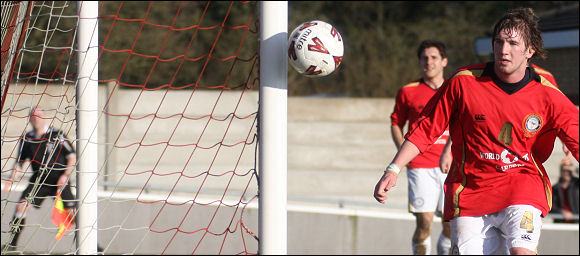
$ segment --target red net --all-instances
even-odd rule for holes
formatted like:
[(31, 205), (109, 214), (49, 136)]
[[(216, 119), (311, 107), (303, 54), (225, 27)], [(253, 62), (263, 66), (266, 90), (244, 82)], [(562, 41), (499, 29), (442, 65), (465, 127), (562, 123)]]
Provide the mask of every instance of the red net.
[[(257, 2), (117, 2), (101, 1), (99, 5), (99, 55), (98, 59), (99, 87), (99, 126), (92, 128), (99, 133), (99, 212), (96, 220), (100, 247), (107, 253), (186, 254), (257, 254), (258, 240), (253, 231), (257, 231), (257, 181), (256, 172), (258, 84)], [(29, 19), (26, 38), (21, 47), (18, 60), (12, 69), (13, 78), (7, 86), (2, 103), (2, 179), (7, 180), (15, 162), (19, 159), (19, 141), (31, 127), (27, 126), (29, 110), (38, 106), (44, 109), (51, 126), (60, 130), (72, 141), (76, 141), (76, 112), (85, 110), (77, 109), (76, 98), (81, 92), (75, 89), (78, 52), (88, 49), (76, 49), (78, 17), (77, 8), (83, 8), (81, 2), (36, 2)], [(18, 250), (27, 252), (67, 253), (75, 251), (74, 232), (70, 231), (59, 241), (53, 240), (58, 228), (30, 213), (18, 244)], [(2, 242), (11, 239), (8, 226), (19, 197), (33, 170), (29, 165), (25, 172), (2, 198)], [(51, 207), (44, 204), (37, 213), (50, 215)], [(73, 173), (70, 184), (75, 188), (75, 178)], [(79, 213), (84, 202), (79, 198)], [(37, 186), (49, 185), (38, 181)]]

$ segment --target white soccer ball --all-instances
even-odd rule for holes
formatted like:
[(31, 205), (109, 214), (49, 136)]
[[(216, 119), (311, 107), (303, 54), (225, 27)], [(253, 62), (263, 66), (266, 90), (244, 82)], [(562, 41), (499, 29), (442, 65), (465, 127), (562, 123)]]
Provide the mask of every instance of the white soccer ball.
[(315, 20), (314, 21), (304, 22), (291, 32), (288, 42), (288, 56), (291, 66), (299, 73), (308, 77), (320, 77), (328, 75), (338, 68), (343, 59), (343, 39), (337, 30), (331, 25), (323, 21)]

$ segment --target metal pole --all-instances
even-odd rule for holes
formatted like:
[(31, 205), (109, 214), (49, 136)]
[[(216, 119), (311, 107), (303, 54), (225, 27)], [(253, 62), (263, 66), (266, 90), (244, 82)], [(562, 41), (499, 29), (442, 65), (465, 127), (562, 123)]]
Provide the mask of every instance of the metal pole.
[(76, 112), (77, 120), (77, 185), (78, 213), (76, 219), (76, 224), (78, 229), (76, 238), (78, 255), (97, 254), (97, 216), (98, 212), (97, 205), (98, 200), (97, 193), (98, 163), (97, 131), (98, 117), (98, 11), (98, 1), (83, 1), (79, 3), (78, 48), (78, 76), (76, 88), (76, 94), (78, 107)]
[(259, 254), (287, 254), (287, 249), (287, 56), (287, 41), (288, 5), (286, 1), (262, 1), (260, 5), (260, 76), (259, 131)]

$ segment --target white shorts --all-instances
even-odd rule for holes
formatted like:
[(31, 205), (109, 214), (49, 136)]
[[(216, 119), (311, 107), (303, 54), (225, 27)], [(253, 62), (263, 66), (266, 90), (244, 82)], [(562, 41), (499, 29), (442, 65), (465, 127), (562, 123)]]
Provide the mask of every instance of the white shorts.
[(515, 247), (521, 247), (536, 252), (539, 240), (542, 224), (541, 211), (529, 205), (512, 205), (496, 213), (475, 217), (457, 217), (451, 220), (451, 250), (453, 255), (464, 254), (480, 255), (497, 254), (509, 254), (509, 249)]
[(420, 212), (435, 212), (437, 216), (441, 216), (443, 210), (444, 196), (444, 184), (447, 174), (441, 172), (439, 167), (435, 168), (425, 168), (407, 169), (408, 185), (409, 212), (415, 213)]

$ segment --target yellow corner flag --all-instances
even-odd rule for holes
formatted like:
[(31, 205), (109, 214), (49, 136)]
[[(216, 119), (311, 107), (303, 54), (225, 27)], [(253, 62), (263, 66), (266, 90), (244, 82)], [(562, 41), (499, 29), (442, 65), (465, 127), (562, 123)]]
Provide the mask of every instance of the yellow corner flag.
[(56, 196), (53, 210), (52, 215), (52, 220), (54, 224), (58, 227), (58, 232), (55, 238), (56, 240), (60, 240), (63, 236), (73, 225), (74, 221), (70, 213), (69, 209), (65, 209), (61, 196), (60, 189)]

